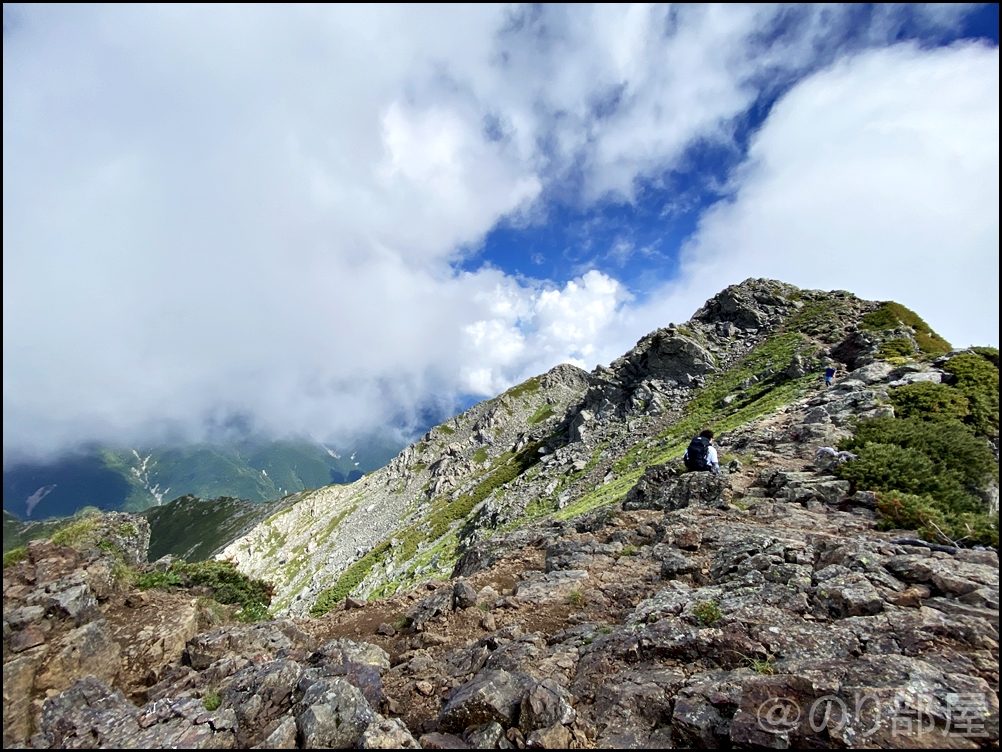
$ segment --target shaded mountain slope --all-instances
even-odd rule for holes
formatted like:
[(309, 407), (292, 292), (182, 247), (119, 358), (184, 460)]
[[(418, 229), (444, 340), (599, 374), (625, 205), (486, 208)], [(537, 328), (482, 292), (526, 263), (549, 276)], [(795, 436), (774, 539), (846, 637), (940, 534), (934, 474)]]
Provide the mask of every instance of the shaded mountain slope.
[(384, 465), (400, 451), (400, 444), (382, 436), (361, 437), (351, 448), (339, 449), (313, 441), (287, 440), (274, 441), (254, 440), (177, 448), (94, 449), (86, 454), (46, 462), (14, 464), (4, 470), (4, 509), (25, 520), (69, 516), (88, 506), (104, 510), (141, 511), (187, 494), (207, 499), (224, 496), (267, 502), (299, 491), (349, 482)]

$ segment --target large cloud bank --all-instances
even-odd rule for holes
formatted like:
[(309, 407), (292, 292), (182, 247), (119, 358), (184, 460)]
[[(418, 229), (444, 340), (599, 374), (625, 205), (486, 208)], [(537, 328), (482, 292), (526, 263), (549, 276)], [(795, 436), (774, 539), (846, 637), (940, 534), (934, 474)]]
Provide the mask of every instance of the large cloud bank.
[[(760, 7), (535, 9), (369, 7), (338, 8), (4, 7), (4, 458), (62, 450), (88, 440), (116, 442), (194, 439), (237, 414), (262, 431), (335, 437), (390, 424), (405, 431), (436, 405), (445, 410), (464, 395), (487, 396), (563, 360), (589, 367), (619, 354), (650, 328), (686, 318), (710, 293), (747, 276), (775, 276), (800, 284), (901, 299), (955, 339), (998, 340), (998, 49), (970, 46), (933, 50), (881, 46), (895, 35), (894, 9), (879, 12), (847, 43), (839, 10), (778, 11)], [(799, 78), (754, 139), (747, 164), (732, 178), (731, 199), (709, 212), (687, 248), (681, 275), (650, 300), (638, 303), (618, 280), (595, 270), (559, 284), (510, 276), (498, 268), (456, 274), (454, 265), (503, 217), (545, 223), (547, 201), (630, 201), (636, 182), (672, 168), (696, 140), (730, 144), (734, 122), (766, 87)], [(948, 14), (920, 19), (934, 29), (956, 23)]]

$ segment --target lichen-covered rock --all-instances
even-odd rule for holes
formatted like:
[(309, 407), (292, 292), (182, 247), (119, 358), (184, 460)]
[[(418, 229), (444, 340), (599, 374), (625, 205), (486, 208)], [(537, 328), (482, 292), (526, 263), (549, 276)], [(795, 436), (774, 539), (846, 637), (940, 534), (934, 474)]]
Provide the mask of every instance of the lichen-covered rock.
[(356, 745), (362, 749), (421, 749), (420, 745), (400, 719), (392, 718), (379, 720), (370, 723)]
[(390, 659), (386, 651), (375, 645), (364, 642), (357, 642), (344, 638), (337, 638), (326, 643), (312, 654), (309, 659), (311, 664), (320, 666), (356, 663), (371, 666), (381, 673), (390, 668)]
[(460, 734), (469, 727), (496, 722), (506, 729), (517, 724), (523, 698), (534, 683), (527, 675), (500, 670), (485, 670), (455, 690), (450, 696), (439, 717), (440, 728), (446, 732)]
[(519, 720), (519, 728), (528, 736), (533, 730), (550, 728), (555, 725), (571, 725), (577, 716), (572, 706), (573, 698), (565, 688), (552, 679), (544, 679), (529, 690), (522, 699)]
[(184, 662), (197, 670), (205, 669), (223, 657), (237, 655), (249, 658), (265, 656), (268, 660), (295, 649), (314, 650), (317, 643), (312, 636), (301, 630), (290, 620), (285, 620), (223, 627), (201, 634), (188, 642), (184, 655)]
[(671, 511), (693, 506), (724, 507), (728, 502), (727, 495), (730, 485), (728, 477), (707, 472), (692, 472), (679, 475), (675, 469), (667, 465), (649, 467), (635, 486), (631, 488), (623, 502), (623, 510), (651, 509)]
[(377, 718), (360, 691), (345, 680), (336, 677), (313, 682), (293, 709), (303, 747), (340, 749), (354, 747), (368, 728)]
[(121, 667), (121, 646), (115, 641), (108, 620), (100, 619), (71, 631), (56, 645), (54, 653), (36, 679), (36, 688), (43, 690), (60, 690), (67, 687), (80, 677), (89, 675), (108, 683), (113, 682)]

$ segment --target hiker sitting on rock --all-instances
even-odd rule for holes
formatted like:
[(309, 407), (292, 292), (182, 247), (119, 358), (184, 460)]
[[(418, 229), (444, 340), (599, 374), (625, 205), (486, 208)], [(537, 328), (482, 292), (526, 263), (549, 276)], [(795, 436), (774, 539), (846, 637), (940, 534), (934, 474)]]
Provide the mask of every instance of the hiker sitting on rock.
[(700, 432), (700, 434), (693, 438), (683, 458), (686, 468), (691, 471), (712, 471), (715, 475), (720, 473), (719, 461), (716, 449), (711, 443), (714, 435), (712, 430), (707, 429)]

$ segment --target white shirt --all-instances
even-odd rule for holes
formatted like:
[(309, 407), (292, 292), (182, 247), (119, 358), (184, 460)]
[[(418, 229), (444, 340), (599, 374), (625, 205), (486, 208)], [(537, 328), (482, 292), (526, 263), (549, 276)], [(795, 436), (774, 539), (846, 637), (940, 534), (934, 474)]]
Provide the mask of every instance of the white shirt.
[(714, 472), (719, 472), (719, 463), (717, 451), (714, 446), (710, 445), (708, 448), (707, 456), (707, 460), (710, 465), (714, 468)]

